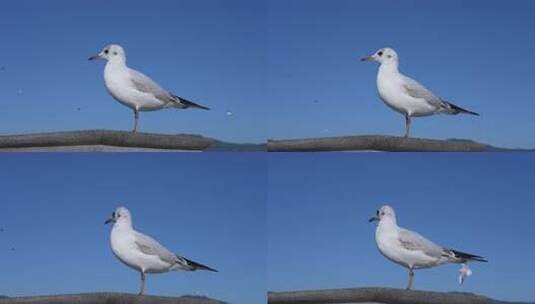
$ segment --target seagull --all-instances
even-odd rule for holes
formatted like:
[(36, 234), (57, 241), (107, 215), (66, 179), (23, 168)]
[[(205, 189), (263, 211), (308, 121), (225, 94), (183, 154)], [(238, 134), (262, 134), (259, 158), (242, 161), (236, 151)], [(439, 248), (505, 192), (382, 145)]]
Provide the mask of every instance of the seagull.
[(122, 104), (132, 109), (134, 113), (134, 124), (133, 133), (137, 132), (139, 113), (141, 111), (152, 111), (159, 110), (163, 108), (176, 108), (180, 109), (195, 108), (209, 110), (209, 108), (190, 101), (184, 98), (177, 96), (170, 92), (163, 89), (155, 82), (150, 78), (142, 73), (130, 68), (126, 64), (126, 58), (124, 49), (119, 45), (113, 44), (107, 46), (98, 54), (89, 57), (89, 60), (102, 59), (107, 60), (104, 73), (105, 86), (112, 97)]
[(161, 273), (180, 270), (189, 271), (204, 270), (217, 272), (217, 270), (204, 265), (174, 254), (152, 238), (135, 230), (132, 225), (132, 219), (130, 211), (124, 207), (118, 207), (112, 214), (111, 218), (106, 220), (105, 224), (113, 223), (110, 238), (112, 252), (122, 263), (140, 272), (141, 276), (141, 285), (139, 295), (143, 295), (145, 288), (145, 273)]
[(438, 97), (414, 79), (408, 77), (400, 73), (398, 68), (399, 62), (397, 53), (391, 48), (382, 48), (373, 54), (361, 59), (361, 61), (377, 61), (380, 65), (377, 77), (377, 86), (380, 97), (387, 106), (404, 115), (405, 119), (406, 128), (404, 137), (408, 139), (409, 135), (411, 122), (411, 117), (420, 117), (443, 113), (445, 114), (454, 115), (461, 113), (479, 116), (479, 114), (462, 108)]
[(389, 206), (383, 206), (377, 211), (376, 216), (370, 218), (369, 222), (377, 222), (376, 237), (376, 243), (381, 254), (391, 261), (405, 267), (409, 270), (409, 280), (407, 290), (412, 289), (413, 284), (414, 270), (417, 269), (434, 267), (446, 263), (453, 263), (462, 265), (459, 278), (460, 285), (467, 276), (471, 275), (471, 271), (466, 264), (472, 261), (487, 262), (483, 257), (439, 246), (417, 233), (400, 227), (396, 224), (396, 216), (393, 208)]

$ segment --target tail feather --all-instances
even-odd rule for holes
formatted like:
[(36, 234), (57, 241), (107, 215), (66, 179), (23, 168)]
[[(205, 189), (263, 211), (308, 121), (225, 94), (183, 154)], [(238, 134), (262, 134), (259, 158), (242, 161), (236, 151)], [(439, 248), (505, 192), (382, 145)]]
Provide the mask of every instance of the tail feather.
[(481, 115), (477, 113), (472, 111), (467, 110), (449, 102), (445, 101), (444, 101), (448, 107), (448, 109), (450, 112), (450, 113), (455, 115), (456, 114), (462, 113), (469, 114), (477, 116), (479, 116)]
[(176, 99), (176, 101), (180, 106), (178, 107), (183, 108), (197, 108), (205, 110), (210, 110), (210, 108), (203, 106), (193, 102), (181, 97), (175, 95), (171, 95)]
[(451, 249), (448, 250), (453, 254), (453, 256), (456, 258), (462, 260), (462, 262), (470, 261), (487, 262), (489, 262), (481, 256), (471, 254), (455, 250)]
[(188, 259), (183, 257), (181, 257), (191, 269), (192, 271), (199, 270), (205, 270), (214, 272), (218, 272), (218, 271), (205, 265), (199, 263)]

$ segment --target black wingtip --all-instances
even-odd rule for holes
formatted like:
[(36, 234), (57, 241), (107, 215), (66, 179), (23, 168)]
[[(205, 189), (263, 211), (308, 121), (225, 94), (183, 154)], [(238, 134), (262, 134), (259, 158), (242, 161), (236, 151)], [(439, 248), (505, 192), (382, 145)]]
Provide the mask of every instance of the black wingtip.
[(204, 270), (214, 272), (219, 272), (219, 271), (213, 268), (200, 264), (197, 263), (197, 269), (200, 270)]
[(480, 116), (480, 114), (469, 110), (467, 110), (449, 102), (447, 102), (447, 103), (454, 112), (453, 114), (457, 114), (461, 113), (468, 114), (476, 116)]
[(480, 116), (480, 114), (478, 113), (466, 110), (466, 111), (462, 113), (470, 114), (476, 116)]
[(210, 108), (193, 102), (184, 98), (174, 95), (172, 96), (177, 99), (181, 104), (185, 105), (185, 108), (196, 108), (204, 110), (210, 110)]
[(467, 261), (475, 261), (488, 263), (488, 262), (484, 257), (467, 253), (451, 249), (451, 252), (453, 252), (455, 256), (455, 257), (466, 260)]
[(185, 259), (189, 266), (193, 267), (193, 270), (204, 270), (213, 272), (217, 272), (219, 271), (215, 269), (202, 264), (188, 259), (184, 258)]
[(205, 110), (210, 110), (210, 108), (205, 106), (200, 105), (187, 100), (181, 99), (181, 102), (185, 104), (188, 108), (195, 108)]

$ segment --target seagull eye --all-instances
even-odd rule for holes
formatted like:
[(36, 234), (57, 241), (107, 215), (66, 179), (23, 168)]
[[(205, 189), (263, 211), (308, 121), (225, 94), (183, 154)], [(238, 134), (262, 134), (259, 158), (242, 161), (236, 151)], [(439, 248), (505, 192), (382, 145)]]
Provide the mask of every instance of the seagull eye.
[(115, 52), (114, 51), (114, 55), (117, 55), (119, 53)]
[(108, 52), (110, 51), (106, 49), (104, 52), (106, 54), (110, 53)]
[(382, 50), (381, 52), (380, 50), (378, 53), (379, 56), (382, 56), (383, 54)]

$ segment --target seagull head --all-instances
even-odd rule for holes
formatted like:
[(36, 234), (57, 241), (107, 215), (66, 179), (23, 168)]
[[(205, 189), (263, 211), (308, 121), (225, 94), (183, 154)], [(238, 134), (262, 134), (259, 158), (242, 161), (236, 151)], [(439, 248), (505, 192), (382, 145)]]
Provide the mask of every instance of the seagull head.
[(103, 59), (108, 61), (112, 61), (116, 60), (125, 61), (126, 58), (124, 49), (119, 45), (115, 44), (111, 44), (103, 48), (103, 49), (100, 53), (93, 55), (89, 57), (89, 60)]
[(398, 56), (396, 52), (391, 48), (382, 48), (378, 50), (373, 54), (368, 56), (361, 59), (361, 61), (373, 61), (377, 62), (381, 64), (386, 63), (397, 63), (398, 61)]
[(105, 224), (114, 223), (112, 224), (121, 223), (127, 223), (131, 225), (131, 216), (130, 212), (127, 208), (123, 207), (119, 207), (114, 211), (109, 219), (105, 221)]
[(390, 220), (394, 222), (395, 224), (396, 220), (396, 216), (393, 208), (387, 205), (385, 205), (378, 209), (375, 216), (369, 219), (370, 224), (372, 222), (379, 223), (384, 220)]

